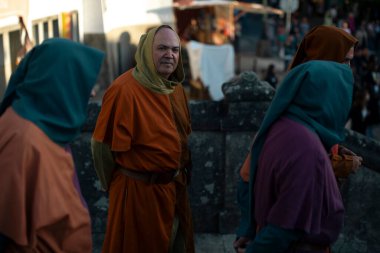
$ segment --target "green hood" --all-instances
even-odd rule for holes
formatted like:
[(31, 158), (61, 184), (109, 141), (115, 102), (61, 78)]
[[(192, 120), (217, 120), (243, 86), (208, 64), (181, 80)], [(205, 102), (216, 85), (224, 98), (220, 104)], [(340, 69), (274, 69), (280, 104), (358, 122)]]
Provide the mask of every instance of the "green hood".
[(80, 129), (86, 118), (88, 101), (92, 89), (96, 82), (104, 54), (100, 51), (69, 40), (63, 39), (55, 38), (53, 39), (45, 40), (42, 44), (33, 48), (20, 63), (18, 67), (11, 77), (4, 97), (0, 107), (0, 116), (10, 105), (22, 117), (34, 123), (52, 140), (60, 145), (64, 145), (70, 142), (80, 133)]

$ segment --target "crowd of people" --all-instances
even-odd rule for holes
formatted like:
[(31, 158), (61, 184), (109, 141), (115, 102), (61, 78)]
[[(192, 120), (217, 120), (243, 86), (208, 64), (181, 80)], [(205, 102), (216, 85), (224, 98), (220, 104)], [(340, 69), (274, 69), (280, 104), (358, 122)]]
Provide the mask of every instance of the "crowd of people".
[[(353, 71), (355, 79), (354, 99), (347, 126), (353, 130), (370, 137), (374, 137), (373, 129), (380, 124), (380, 66), (379, 62), (380, 52), (380, 18), (375, 15), (368, 15), (364, 20), (354, 5), (351, 11), (343, 12), (342, 8), (335, 5), (333, 5), (327, 8), (319, 7), (319, 12), (324, 12), (323, 24), (335, 26), (356, 37), (358, 42), (355, 48), (355, 52), (354, 57), (351, 62), (351, 67)], [(285, 24), (281, 18), (270, 17), (266, 24), (266, 36), (271, 42), (273, 57), (278, 57), (284, 60), (284, 70), (275, 70), (278, 71), (288, 72), (290, 64), (299, 47), (302, 40), (307, 32), (311, 29), (310, 18), (302, 16), (297, 12), (292, 15), (290, 30), (287, 34)], [(268, 75), (273, 76), (273, 71), (268, 67)], [(264, 78), (271, 84), (270, 78), (266, 76)], [(312, 18), (314, 14), (310, 9), (309, 13)]]
[[(299, 10), (292, 13), (290, 27), (286, 27), (287, 25), (284, 17), (270, 16), (265, 19), (264, 29), (265, 38), (269, 40), (272, 48), (273, 56), (279, 56), (289, 61), (289, 55), (294, 55), (295, 51), (305, 34), (315, 25), (332, 25), (343, 29), (357, 38), (359, 42), (358, 44), (360, 47), (367, 48), (370, 53), (379, 56), (380, 52), (380, 14), (378, 9), (374, 8), (373, 9), (360, 7), (358, 2), (348, 7), (344, 4), (339, 5), (335, 4), (314, 6), (310, 1), (305, 1), (303, 11)], [(273, 3), (272, 7), (279, 7), (278, 3)]]
[(350, 122), (351, 129), (370, 137), (374, 137), (373, 131), (373, 127), (380, 124), (380, 67), (378, 57), (372, 53), (365, 47), (359, 45), (355, 52), (355, 56), (352, 63), (352, 67), (355, 79), (355, 84), (354, 101), (350, 116)]

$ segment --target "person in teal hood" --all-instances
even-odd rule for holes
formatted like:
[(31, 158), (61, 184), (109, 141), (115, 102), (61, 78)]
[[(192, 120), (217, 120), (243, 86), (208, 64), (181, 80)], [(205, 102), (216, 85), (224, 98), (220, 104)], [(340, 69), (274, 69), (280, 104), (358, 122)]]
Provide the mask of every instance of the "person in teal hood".
[(305, 36), (290, 66), (290, 71), (281, 83), (253, 142), (249, 160), (240, 172), (242, 179), (238, 187), (238, 201), (242, 209), (242, 221), (237, 233), (238, 237), (234, 242), (235, 252), (327, 252), (338, 236), (343, 224), (344, 207), (328, 154), (333, 145), (344, 141), (344, 129), (351, 106), (354, 79), (349, 64), (357, 40), (342, 30), (331, 26), (317, 26)]
[(104, 54), (99, 50), (65, 39), (56, 38), (46, 40), (40, 45), (36, 46), (24, 57), (11, 77), (0, 108), (0, 207), (0, 252), (92, 252), (91, 223), (87, 207), (80, 193), (72, 155), (68, 146), (79, 134), (87, 115), (87, 106), (91, 91), (97, 80)]

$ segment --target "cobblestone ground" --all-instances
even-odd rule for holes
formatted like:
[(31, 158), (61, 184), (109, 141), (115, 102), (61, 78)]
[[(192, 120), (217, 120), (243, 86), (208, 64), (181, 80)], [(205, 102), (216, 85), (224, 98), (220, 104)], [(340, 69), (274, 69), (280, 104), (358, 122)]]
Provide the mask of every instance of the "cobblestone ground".
[[(235, 252), (232, 246), (233, 240), (235, 239), (235, 235), (233, 234), (219, 235), (221, 234), (195, 234), (195, 252), (198, 253), (235, 253)], [(101, 253), (102, 238), (94, 238), (94, 248), (93, 253)]]
[(220, 235), (216, 234), (197, 234), (195, 237), (195, 243), (196, 253), (235, 253), (234, 248), (233, 250), (232, 244), (235, 238), (235, 235), (233, 234)]

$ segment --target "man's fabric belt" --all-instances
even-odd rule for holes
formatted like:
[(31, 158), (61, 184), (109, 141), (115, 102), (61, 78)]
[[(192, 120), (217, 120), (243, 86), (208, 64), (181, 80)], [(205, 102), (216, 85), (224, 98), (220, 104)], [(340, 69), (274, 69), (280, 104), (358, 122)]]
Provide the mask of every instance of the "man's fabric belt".
[(317, 244), (310, 243), (306, 242), (296, 242), (293, 246), (293, 248), (297, 250), (301, 250), (307, 252), (321, 252), (330, 253), (330, 247), (328, 246)]
[(167, 172), (144, 172), (133, 170), (132, 170), (119, 166), (118, 168), (122, 174), (134, 179), (143, 181), (147, 183), (154, 184), (167, 184), (173, 181), (179, 174), (181, 170), (180, 169), (176, 170), (172, 170)]

